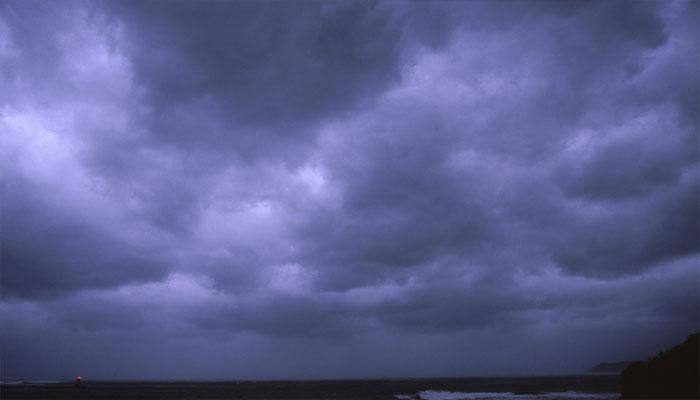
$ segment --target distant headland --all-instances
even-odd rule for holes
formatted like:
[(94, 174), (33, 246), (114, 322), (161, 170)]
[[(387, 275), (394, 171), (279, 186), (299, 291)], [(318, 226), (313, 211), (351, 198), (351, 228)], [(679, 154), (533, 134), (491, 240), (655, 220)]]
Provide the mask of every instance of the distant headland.
[(639, 361), (621, 361), (619, 362), (603, 362), (598, 364), (592, 368), (587, 371), (588, 374), (603, 375), (618, 375), (626, 368), (630, 365)]

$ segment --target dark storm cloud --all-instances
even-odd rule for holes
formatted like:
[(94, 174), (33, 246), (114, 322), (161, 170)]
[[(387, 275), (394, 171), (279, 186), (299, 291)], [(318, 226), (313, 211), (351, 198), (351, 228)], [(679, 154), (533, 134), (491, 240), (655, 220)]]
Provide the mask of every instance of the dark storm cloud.
[(7, 87), (16, 89), (5, 91), (0, 99), (5, 107), (11, 100), (19, 101), (20, 90), (30, 90), (23, 86), (23, 78), (38, 76), (42, 76), (46, 79), (32, 81), (32, 91), (44, 90), (49, 86), (55, 83), (51, 75), (45, 72), (51, 70), (62, 56), (60, 47), (53, 33), (68, 29), (70, 25), (70, 11), (75, 9), (76, 3), (65, 2), (64, 8), (54, 4), (31, 1), (25, 2), (4, 2), (0, 9), (2, 13), (3, 62), (0, 71), (3, 84)]
[(697, 202), (699, 194), (697, 177), (694, 173), (681, 187), (671, 190), (646, 204), (641, 205), (630, 203), (612, 208), (612, 212), (603, 212), (596, 216), (590, 216), (573, 223), (560, 245), (555, 246), (555, 259), (562, 267), (579, 274), (587, 275), (610, 276), (632, 273), (648, 268), (661, 261), (670, 260), (690, 254), (697, 253), (700, 240), (698, 232), (698, 220), (700, 216)]
[[(340, 150), (347, 155), (332, 154), (338, 161), (331, 179), (344, 183), (341, 208), (310, 221), (302, 229), (305, 263), (333, 269), (332, 280), (330, 286), (357, 286), (386, 272), (384, 268), (404, 268), (425, 264), (439, 256), (470, 252), (494, 238), (494, 215), (481, 197), (481, 189), (487, 184), (483, 178), (453, 171), (443, 157), (446, 144), (434, 139), (427, 133), (431, 126), (414, 126), (418, 131), (402, 132), (412, 134), (417, 133), (415, 137), (387, 134), (380, 140), (369, 140), (351, 151)], [(358, 160), (348, 154), (362, 154)], [(370, 127), (370, 133), (382, 127)], [(426, 149), (417, 153), (416, 148)]]
[(167, 273), (167, 262), (158, 249), (146, 243), (136, 244), (111, 231), (111, 227), (100, 226), (88, 220), (70, 205), (63, 203), (70, 200), (44, 193), (38, 188), (23, 182), (22, 178), (7, 176), (3, 178), (2, 195), (2, 230), (0, 237), (2, 244), (2, 293), (5, 298), (41, 298), (63, 294), (87, 288), (108, 287), (135, 282), (163, 279)]
[(693, 145), (694, 136), (692, 130), (688, 129), (688, 133), (679, 138), (672, 137), (660, 143), (654, 140), (654, 136), (627, 138), (611, 144), (600, 150), (587, 160), (574, 160), (569, 174), (562, 177), (562, 183), (572, 195), (596, 199), (609, 199), (633, 197), (647, 195), (661, 188), (673, 186), (679, 182), (685, 167), (692, 166), (697, 157), (697, 151)]
[[(269, 151), (278, 144), (260, 144), (274, 142), (293, 147), (312, 138), (311, 124), (360, 103), (369, 101), (398, 78), (402, 27), (385, 5), (373, 2), (309, 2), (283, 3), (225, 2), (204, 3), (179, 1), (166, 4), (158, 2), (110, 2), (122, 20), (131, 43), (132, 61), (138, 84), (145, 86), (150, 111), (146, 121), (155, 140), (190, 145), (212, 144), (227, 146), (229, 151), (248, 157), (260, 151)], [(182, 111), (202, 103), (216, 117), (226, 121), (217, 129), (201, 129), (199, 121), (190, 121)]]
[[(7, 2), (0, 7), (0, 50), (2, 94), (2, 263), (3, 377), (61, 377), (65, 368), (92, 369), (105, 378), (116, 374), (106, 364), (135, 366), (135, 377), (256, 377), (361, 376), (367, 363), (377, 375), (525, 373), (534, 359), (540, 372), (572, 372), (603, 360), (643, 357), (697, 328), (698, 178), (697, 124), (698, 80), (697, 4), (680, 2), (184, 2)], [(506, 347), (522, 356), (522, 362), (495, 351)], [(564, 362), (542, 355), (554, 352), (578, 361)], [(99, 361), (87, 348), (106, 347)], [(618, 347), (620, 335), (636, 338)]]

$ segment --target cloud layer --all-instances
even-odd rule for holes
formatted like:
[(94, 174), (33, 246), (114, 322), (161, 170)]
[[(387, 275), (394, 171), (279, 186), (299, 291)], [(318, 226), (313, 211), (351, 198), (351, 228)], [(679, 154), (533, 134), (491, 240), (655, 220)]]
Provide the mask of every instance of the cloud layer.
[(644, 357), (698, 328), (698, 79), (697, 3), (690, 2), (500, 2), (432, 3), (356, 2), (10, 2), (0, 5), (0, 130), (2, 134), (2, 263), (3, 379), (66, 377), (76, 372), (99, 378), (277, 378), (549, 373), (577, 372), (601, 361)]

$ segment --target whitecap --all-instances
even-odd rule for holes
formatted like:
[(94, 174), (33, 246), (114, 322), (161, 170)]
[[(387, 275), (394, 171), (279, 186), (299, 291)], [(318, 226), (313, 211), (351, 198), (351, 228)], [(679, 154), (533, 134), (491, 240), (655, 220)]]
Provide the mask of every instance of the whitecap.
[(427, 400), (614, 400), (618, 398), (620, 394), (614, 393), (589, 393), (573, 391), (559, 392), (547, 392), (535, 394), (518, 394), (511, 392), (456, 392), (433, 390), (420, 391), (417, 395), (408, 395), (404, 394), (394, 396), (398, 400), (410, 400), (414, 399)]

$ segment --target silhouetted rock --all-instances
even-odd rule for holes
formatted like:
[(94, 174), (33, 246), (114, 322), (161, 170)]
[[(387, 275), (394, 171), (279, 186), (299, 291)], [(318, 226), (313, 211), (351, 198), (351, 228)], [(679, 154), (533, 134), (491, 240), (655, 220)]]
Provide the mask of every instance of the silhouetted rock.
[(699, 356), (699, 333), (689, 335), (685, 342), (659, 354), (655, 357), (645, 362), (637, 362), (630, 365), (621, 374), (621, 399), (700, 399)]
[(625, 368), (634, 363), (639, 361), (624, 361), (620, 362), (604, 362), (597, 365), (588, 371), (589, 374), (602, 374), (600, 375), (609, 374), (620, 374)]

